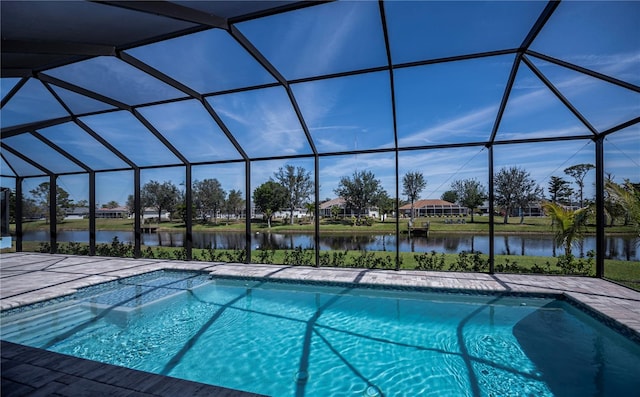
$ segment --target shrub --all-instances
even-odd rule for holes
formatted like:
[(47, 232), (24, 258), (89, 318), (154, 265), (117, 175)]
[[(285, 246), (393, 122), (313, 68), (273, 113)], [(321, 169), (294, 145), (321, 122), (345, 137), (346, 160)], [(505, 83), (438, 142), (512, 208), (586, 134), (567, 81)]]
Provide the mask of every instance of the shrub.
[(590, 274), (593, 264), (595, 256), (595, 251), (591, 250), (587, 253), (587, 259), (585, 260), (584, 258), (576, 259), (573, 254), (559, 256), (558, 259), (557, 265), (560, 269), (561, 274), (588, 275)]
[(285, 265), (311, 265), (313, 262), (313, 254), (311, 250), (305, 250), (300, 246), (294, 248), (294, 250), (290, 251), (285, 251), (284, 255), (284, 259), (283, 261)]
[(272, 264), (273, 264), (273, 259), (275, 252), (275, 250), (271, 249), (273, 250), (258, 250), (258, 255), (257, 262), (253, 262), (255, 263)]
[(352, 257), (352, 261), (348, 266), (357, 268), (380, 269), (392, 269), (396, 268), (396, 262), (394, 257), (393, 259), (390, 255), (382, 256), (378, 256), (372, 252), (368, 252), (364, 251), (358, 256)]
[(468, 253), (465, 251), (461, 251), (458, 255), (455, 262), (451, 265), (450, 270), (455, 271), (473, 271), (477, 272), (486, 271), (488, 267), (488, 260), (483, 259), (480, 252)]
[(541, 274), (548, 274), (552, 273), (551, 266), (551, 265), (548, 261), (542, 266), (538, 265), (537, 263), (533, 265), (530, 269), (532, 273)]
[(133, 246), (131, 243), (125, 244), (119, 241), (118, 237), (115, 236), (110, 244), (98, 244), (96, 247), (96, 254), (101, 256), (122, 257), (133, 257)]
[(51, 246), (49, 243), (45, 242), (41, 242), (39, 245), (38, 250), (38, 252), (43, 253), (49, 253), (51, 250)]
[(246, 260), (246, 251), (242, 249), (235, 249), (237, 250), (229, 251), (225, 252), (224, 255), (228, 258), (228, 262), (244, 263)]
[(65, 244), (59, 244), (58, 247), (57, 252), (62, 254), (83, 255), (89, 255), (89, 246), (87, 245), (76, 242), (69, 242)]
[(150, 247), (146, 247), (146, 249), (141, 253), (143, 258), (155, 259), (156, 258), (154, 250)]
[(223, 253), (225, 252), (220, 252), (212, 248), (208, 248), (208, 249), (202, 251), (203, 260), (206, 261), (211, 262), (215, 262), (224, 261), (224, 256), (227, 256)]
[(418, 255), (414, 255), (416, 262), (415, 270), (443, 270), (445, 265), (445, 257), (444, 253), (438, 255), (434, 249), (430, 254), (422, 253)]
[(502, 272), (519, 273), (524, 272), (524, 269), (520, 268), (516, 261), (511, 262), (508, 258), (506, 259), (505, 260), (505, 264), (497, 264), (494, 269), (498, 272)]
[(347, 257), (348, 251), (336, 251), (326, 252), (320, 253), (319, 265), (323, 267), (341, 267), (345, 265), (345, 258)]
[(174, 259), (179, 260), (186, 261), (187, 259), (187, 252), (186, 248), (182, 247), (182, 248), (174, 250), (173, 251), (173, 255)]

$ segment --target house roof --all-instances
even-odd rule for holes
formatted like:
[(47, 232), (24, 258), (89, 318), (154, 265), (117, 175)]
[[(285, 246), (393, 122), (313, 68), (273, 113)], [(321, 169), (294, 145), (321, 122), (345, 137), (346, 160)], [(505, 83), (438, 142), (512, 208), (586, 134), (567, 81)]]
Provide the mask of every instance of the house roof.
[(123, 206), (118, 206), (120, 207), (108, 208), (99, 208), (95, 211), (100, 212), (128, 212), (128, 208)]
[[(414, 209), (432, 207), (452, 207), (459, 208), (457, 207), (463, 208), (458, 205), (444, 200), (438, 199), (426, 199), (422, 200), (418, 200), (414, 202)], [(401, 210), (411, 210), (411, 204), (409, 203), (398, 208)]]
[(88, 214), (89, 212), (89, 208), (87, 207), (74, 207), (66, 209), (65, 213), (68, 214)]
[(344, 206), (346, 202), (345, 198), (339, 197), (334, 199), (333, 199), (320, 204), (319, 208), (322, 210), (324, 209), (328, 209), (334, 206)]

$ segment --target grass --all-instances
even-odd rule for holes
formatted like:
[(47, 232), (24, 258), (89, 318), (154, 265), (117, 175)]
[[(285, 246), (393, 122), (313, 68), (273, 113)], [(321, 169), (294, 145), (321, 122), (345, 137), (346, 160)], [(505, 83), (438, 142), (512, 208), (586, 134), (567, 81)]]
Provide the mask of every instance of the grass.
[[(430, 231), (438, 233), (469, 233), (488, 234), (489, 228), (489, 217), (483, 216), (476, 216), (472, 224), (469, 218), (451, 218), (437, 217), (416, 219), (414, 223), (418, 225), (424, 222), (430, 222)], [(521, 225), (519, 218), (510, 218), (508, 223), (504, 224), (501, 217), (495, 217), (494, 222), (494, 233), (529, 233), (550, 234), (554, 232), (548, 217), (526, 217)], [(383, 222), (373, 222), (371, 226), (353, 226), (350, 220), (340, 220), (322, 219), (320, 226), (320, 232), (343, 233), (395, 233), (396, 224), (393, 219)], [(260, 221), (252, 221), (251, 227), (253, 231), (268, 231), (276, 233), (315, 232), (315, 225), (311, 222), (289, 225), (276, 220), (272, 222), (272, 227), (268, 228), (267, 223)], [(232, 231), (241, 232), (245, 230), (245, 223), (223, 219), (219, 219), (217, 224), (204, 224), (193, 221), (193, 231)], [(135, 222), (131, 219), (96, 219), (96, 230), (133, 230)], [(58, 230), (89, 230), (89, 219), (81, 220), (66, 220), (57, 224)], [(144, 226), (158, 227), (159, 231), (185, 231), (185, 222), (168, 222), (145, 224)], [(23, 223), (23, 231), (49, 230), (49, 225), (44, 220)], [(633, 226), (614, 225), (605, 229), (607, 234), (635, 234)], [(399, 227), (401, 232), (407, 231), (408, 225), (408, 219), (400, 219)], [(588, 225), (586, 230), (587, 234), (595, 234), (595, 225)], [(456, 221), (464, 219), (465, 223), (446, 223), (452, 220)], [(11, 230), (15, 230), (15, 225), (11, 225)]]
[[(422, 222), (430, 222), (430, 230), (434, 233), (465, 233), (488, 234), (489, 217), (476, 216), (473, 224), (469, 218), (420, 218), (415, 221), (418, 226)], [(518, 233), (553, 234), (549, 219), (544, 217), (527, 217), (521, 225), (519, 218), (510, 218), (508, 225), (502, 223), (502, 218), (496, 217), (494, 227), (495, 234)], [(371, 226), (354, 226), (348, 221), (324, 219), (320, 226), (321, 233), (360, 233), (364, 234), (395, 233), (396, 227), (394, 220), (383, 222), (373, 222)], [(605, 260), (605, 277), (616, 281), (640, 291), (640, 263), (616, 260)], [(544, 268), (546, 272), (557, 273), (562, 270), (555, 265), (557, 259), (549, 257), (518, 256), (496, 255), (495, 260), (496, 267), (501, 264), (514, 265), (524, 271), (530, 272), (534, 269)], [(287, 233), (314, 233), (315, 225), (311, 223), (288, 225), (275, 220), (269, 229), (266, 224), (258, 221), (251, 224), (252, 231)], [(246, 229), (244, 222), (236, 222), (218, 218), (218, 224), (202, 224), (194, 221), (193, 231), (227, 231), (242, 232)], [(133, 230), (134, 222), (130, 219), (96, 219), (96, 230)], [(395, 252), (370, 252), (369, 265), (374, 261), (378, 267), (386, 266), (395, 268)], [(58, 224), (58, 230), (88, 230), (89, 224), (87, 219), (81, 220), (67, 220)], [(292, 257), (292, 251), (276, 250), (269, 262), (274, 263), (286, 263), (291, 260), (302, 259), (305, 254), (300, 252), (298, 257)], [(413, 253), (402, 252), (402, 269), (415, 269), (418, 264)], [(23, 231), (48, 230), (49, 226), (45, 221), (23, 222)], [(160, 231), (185, 231), (185, 224), (180, 222), (164, 222), (158, 225)], [(632, 226), (616, 225), (605, 229), (607, 234), (635, 234)], [(182, 248), (154, 247), (151, 251), (157, 251), (159, 255), (174, 258)], [(343, 258), (345, 263), (353, 263), (358, 259), (362, 263), (366, 261), (360, 252), (351, 251)], [(444, 255), (444, 269), (449, 269), (457, 259), (457, 254)], [(23, 251), (38, 251), (40, 242), (23, 242)], [(193, 259), (205, 258), (204, 250), (193, 249)], [(407, 231), (408, 219), (400, 219), (400, 232)], [(446, 223), (451, 220), (465, 219), (465, 223)], [(586, 233), (595, 233), (595, 226), (589, 226)], [(254, 261), (261, 255), (255, 250), (252, 254)], [(218, 250), (219, 255), (228, 252), (233, 254), (232, 250)], [(309, 263), (315, 263), (315, 257), (311, 254), (311, 258)], [(595, 274), (595, 269), (591, 268), (589, 274)]]
[[(321, 262), (329, 266), (348, 267), (380, 268), (395, 269), (396, 252), (321, 251)], [(512, 273), (526, 273), (563, 274), (565, 269), (558, 266), (558, 258), (533, 256), (495, 255), (495, 264), (497, 272)], [(252, 255), (252, 263), (298, 264), (315, 265), (315, 253), (311, 250), (277, 250), (267, 251), (253, 250)], [(460, 254), (422, 253), (401, 252), (401, 269), (412, 270), (420, 268), (420, 258), (430, 257), (443, 264), (442, 270), (456, 269), (466, 271), (473, 271), (472, 265), (474, 260), (470, 254), (463, 258), (468, 266), (465, 270), (455, 264), (462, 262)], [(640, 263), (620, 260), (605, 260), (605, 278), (615, 281), (628, 287), (640, 291)], [(237, 256), (245, 254), (243, 250), (216, 250), (192, 249), (193, 260), (232, 262), (242, 262), (245, 260)], [(184, 259), (184, 249), (180, 247), (142, 247), (143, 255), (171, 259)], [(23, 242), (23, 251), (31, 252), (40, 250), (40, 242)], [(583, 258), (580, 262), (587, 265), (586, 273), (591, 276), (595, 275), (595, 264)], [(488, 261), (488, 255), (478, 255), (478, 261)], [(86, 248), (87, 244), (77, 244), (77, 246)], [(1, 252), (15, 252), (15, 246), (13, 250), (4, 250)], [(488, 268), (484, 267), (481, 271), (487, 272)]]

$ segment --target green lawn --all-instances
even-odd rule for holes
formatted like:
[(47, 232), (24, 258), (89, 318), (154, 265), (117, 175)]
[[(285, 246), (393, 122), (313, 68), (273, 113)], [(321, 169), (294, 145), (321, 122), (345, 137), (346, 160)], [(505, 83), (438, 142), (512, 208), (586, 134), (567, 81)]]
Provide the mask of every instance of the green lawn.
[[(488, 233), (489, 225), (489, 217), (483, 216), (476, 216), (472, 224), (469, 218), (449, 218), (437, 217), (416, 219), (415, 224), (420, 225), (424, 222), (430, 222), (430, 231), (437, 232), (468, 233)], [(508, 224), (502, 224), (502, 217), (495, 217), (494, 222), (494, 232), (499, 233), (554, 233), (549, 219), (545, 217), (528, 217), (524, 219), (524, 223), (520, 224), (519, 218), (510, 218)], [(396, 229), (396, 222), (392, 219), (382, 222), (374, 222), (369, 226), (353, 226), (350, 221), (322, 219), (319, 230), (334, 233), (394, 233)], [(268, 228), (266, 223), (254, 220), (251, 225), (253, 231), (269, 231), (281, 233), (292, 232), (311, 232), (315, 231), (315, 225), (310, 222), (299, 224), (288, 225), (278, 221), (272, 222), (272, 227)], [(228, 221), (223, 218), (217, 220), (218, 224), (193, 222), (193, 231), (245, 231), (245, 222)], [(133, 219), (96, 219), (96, 230), (133, 230), (134, 224)], [(82, 220), (66, 220), (58, 224), (58, 230), (88, 230), (90, 224), (86, 218)], [(185, 225), (182, 221), (145, 224), (144, 226), (158, 227), (162, 231), (179, 231), (185, 229)], [(626, 226), (617, 225), (605, 228), (607, 234), (635, 234), (633, 226)], [(23, 231), (42, 230), (48, 230), (49, 226), (45, 221), (23, 222)], [(408, 227), (408, 219), (401, 219), (399, 224), (400, 232), (406, 232)], [(590, 224), (587, 228), (587, 233), (595, 233), (595, 226)], [(456, 221), (464, 219), (465, 223), (448, 223), (448, 221)], [(11, 225), (13, 231), (16, 225)]]
[[(401, 269), (413, 270), (472, 271), (488, 272), (487, 255), (424, 253), (413, 253), (401, 252), (400, 256), (401, 260)], [(396, 252), (322, 251), (320, 255), (320, 266), (328, 266), (395, 269)], [(559, 267), (557, 258), (547, 257), (504, 255), (495, 255), (495, 272), (514, 273), (566, 274), (568, 269)], [(313, 250), (292, 250), (252, 251), (252, 263), (298, 264), (315, 265), (315, 255)], [(640, 291), (640, 262), (616, 260), (605, 260), (605, 277)], [(215, 250), (193, 249), (193, 260), (231, 262), (244, 262), (244, 250)], [(186, 254), (184, 248), (162, 247), (143, 247), (143, 257), (174, 259), (185, 259)], [(132, 247), (128, 244), (118, 244), (118, 251), (111, 249), (112, 244), (98, 244), (107, 251), (101, 255), (112, 256), (132, 256)], [(71, 250), (69, 244), (61, 243), (59, 252), (64, 253), (83, 253), (79, 250), (87, 250), (87, 244), (75, 244)], [(587, 259), (581, 259), (577, 261), (585, 267), (578, 274), (595, 276), (595, 264)], [(40, 242), (23, 242), (23, 250), (29, 252), (40, 251)], [(11, 252), (15, 250), (3, 250), (3, 252)]]
[[(555, 265), (557, 258), (547, 257), (512, 256), (496, 255), (496, 269), (511, 272), (540, 272), (557, 274), (563, 271)], [(420, 218), (415, 221), (418, 226), (423, 222), (430, 222), (430, 230), (434, 233), (488, 233), (488, 217), (476, 216), (473, 224), (468, 217), (464, 223), (448, 223), (451, 219), (456, 220), (464, 218)], [(323, 220), (320, 226), (321, 233), (395, 233), (396, 227), (394, 220), (383, 222), (374, 222), (369, 226), (353, 226), (349, 221), (333, 220)], [(511, 218), (508, 224), (502, 224), (502, 218), (496, 217), (494, 227), (495, 233), (529, 233), (552, 234), (553, 230), (548, 218), (542, 217), (525, 218), (524, 223), (520, 225), (519, 218)], [(605, 276), (631, 287), (640, 290), (640, 263), (615, 260), (605, 260)], [(341, 266), (376, 267), (395, 268), (395, 252), (382, 252), (368, 253), (366, 258), (359, 252), (349, 252), (343, 257)], [(271, 253), (252, 252), (252, 260), (267, 263), (286, 263), (291, 262), (312, 264), (316, 262), (312, 253), (279, 250)], [(270, 230), (264, 222), (255, 221), (251, 225), (252, 231), (287, 233), (314, 232), (316, 226), (312, 223), (288, 225), (275, 221)], [(194, 222), (193, 231), (245, 231), (245, 223), (218, 219), (218, 225)], [(132, 230), (134, 225), (132, 219), (97, 219), (96, 224), (97, 230)], [(161, 256), (171, 258), (180, 258), (184, 256), (183, 248), (145, 247), (148, 255)], [(88, 220), (67, 220), (58, 225), (59, 230), (87, 230), (89, 225)], [(401, 253), (402, 269), (415, 269), (420, 266), (413, 253)], [(444, 264), (442, 270), (449, 270), (454, 266), (458, 266), (457, 270), (469, 271), (455, 264), (459, 262), (457, 254), (444, 255)], [(151, 224), (164, 231), (182, 231), (185, 227), (184, 223), (176, 222), (164, 222), (159, 225)], [(43, 221), (23, 222), (23, 231), (48, 230), (49, 226)], [(634, 234), (633, 226), (617, 226), (606, 228), (606, 234)], [(204, 250), (193, 249), (193, 259), (227, 261), (229, 258), (213, 258)], [(23, 251), (39, 251), (39, 243), (23, 242)], [(400, 232), (406, 232), (409, 219), (400, 219)], [(223, 255), (226, 251), (231, 255), (238, 255), (233, 251), (218, 250), (214, 255)], [(324, 257), (321, 261), (335, 264), (337, 259)], [(595, 269), (590, 264), (589, 274), (595, 274)], [(588, 232), (595, 233), (595, 228), (590, 226)], [(234, 258), (233, 262), (242, 262), (241, 258)], [(332, 251), (329, 255), (339, 255)]]

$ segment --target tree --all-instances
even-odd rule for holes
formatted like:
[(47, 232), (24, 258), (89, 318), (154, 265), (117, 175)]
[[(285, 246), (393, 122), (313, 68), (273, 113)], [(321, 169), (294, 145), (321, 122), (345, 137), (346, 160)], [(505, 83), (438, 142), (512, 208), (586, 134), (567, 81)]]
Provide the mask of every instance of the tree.
[[(6, 189), (9, 193), (9, 198), (8, 196), (9, 204), (9, 223), (15, 223), (16, 203), (16, 195), (14, 190), (10, 188), (7, 188), (3, 187), (2, 190)], [(24, 206), (23, 209), (23, 214), (25, 213), (24, 210)], [(1, 209), (4, 210), (4, 208)]]
[[(30, 190), (31, 195), (34, 197), (35, 202), (40, 208), (45, 215), (46, 223), (50, 221), (49, 211), (50, 205), (50, 182), (43, 182), (34, 189)], [(69, 193), (65, 191), (62, 187), (56, 185), (56, 219), (59, 223), (64, 219), (65, 213), (64, 208), (70, 208), (73, 204), (73, 200), (69, 198)]]
[(313, 223), (315, 220), (315, 210), (316, 206), (315, 203), (311, 202), (307, 202), (309, 203), (305, 203), (304, 206), (306, 210), (306, 213), (311, 219)]
[(622, 206), (626, 212), (627, 219), (634, 224), (638, 235), (640, 238), (640, 185), (631, 183), (627, 178), (622, 186), (610, 180), (605, 182), (605, 189), (615, 202)]
[(565, 180), (560, 177), (555, 176), (551, 176), (548, 185), (547, 189), (550, 195), (551, 202), (560, 204), (569, 205), (573, 194), (573, 190), (570, 186), (570, 182)]
[(274, 175), (275, 179), (287, 190), (287, 205), (290, 210), (290, 224), (293, 224), (294, 209), (301, 206), (305, 200), (307, 200), (313, 191), (313, 185), (310, 174), (302, 167), (295, 167), (291, 165), (285, 165), (284, 169), (281, 167)]
[(342, 177), (339, 183), (339, 187), (334, 190), (335, 194), (345, 199), (347, 207), (355, 208), (357, 212), (357, 217), (359, 222), (363, 210), (374, 205), (378, 202), (379, 198), (384, 191), (379, 180), (375, 179), (375, 175), (370, 171), (355, 171), (352, 178), (346, 177)]
[(580, 208), (576, 210), (572, 210), (553, 202), (544, 202), (542, 207), (546, 214), (552, 219), (552, 223), (556, 229), (556, 241), (558, 245), (564, 247), (566, 257), (571, 256), (571, 250), (574, 240), (582, 237), (584, 229), (590, 210), (588, 207)]
[(193, 184), (193, 191), (194, 203), (197, 210), (199, 212), (203, 222), (206, 222), (208, 216), (213, 215), (214, 223), (217, 224), (217, 214), (224, 205), (226, 197), (226, 193), (217, 179), (205, 179), (201, 181), (196, 180)]
[(470, 210), (471, 214), (471, 222), (474, 223), (474, 216), (473, 214), (475, 209), (482, 205), (487, 198), (487, 192), (485, 187), (478, 181), (474, 179), (467, 179), (463, 180), (457, 180), (452, 183), (451, 188), (455, 193), (457, 198), (456, 202)]
[[(39, 218), (43, 216), (43, 211), (42, 207), (38, 205), (34, 199), (25, 197), (22, 201), (22, 214), (23, 218), (30, 219), (35, 219)], [(45, 213), (47, 212), (45, 209)], [(15, 223), (15, 218), (14, 221)]]
[(332, 218), (334, 219), (338, 219), (339, 216), (342, 209), (339, 205), (333, 205), (330, 209)]
[(422, 173), (415, 171), (417, 172), (410, 172), (406, 173), (403, 177), (403, 190), (402, 194), (405, 195), (410, 202), (411, 206), (411, 216), (410, 214), (411, 221), (413, 224), (414, 216), (414, 202), (418, 199), (420, 194), (424, 189), (426, 187), (427, 183), (424, 178)]
[[(128, 210), (130, 216), (131, 215), (134, 213), (135, 213), (135, 206), (134, 195), (130, 195), (127, 197), (126, 206)], [(142, 217), (142, 213), (140, 216)], [(140, 212), (143, 213), (143, 211)]]
[[(522, 209), (532, 202), (537, 201), (542, 198), (542, 190), (530, 176), (529, 172), (516, 166), (508, 168), (503, 167), (494, 178), (495, 190), (495, 202), (504, 212), (504, 224), (508, 223), (508, 218), (512, 210), (518, 208)], [(521, 211), (521, 223), (524, 223), (524, 213)]]
[[(182, 221), (186, 223), (188, 218), (186, 200), (183, 199), (185, 198), (181, 198), (175, 208), (176, 212)], [(196, 210), (195, 204), (192, 203), (192, 219), (194, 219), (195, 218)]]
[(379, 210), (382, 217), (383, 222), (385, 221), (386, 215), (394, 212), (396, 204), (396, 199), (389, 197), (386, 191), (383, 191), (378, 200), (377, 205)]
[(227, 214), (232, 213), (239, 218), (240, 215), (245, 204), (245, 201), (242, 196), (242, 192), (238, 190), (232, 189), (228, 194), (226, 202), (226, 208)]
[(176, 209), (180, 196), (180, 190), (172, 183), (168, 181), (162, 183), (152, 180), (142, 187), (141, 192), (141, 203), (142, 203), (140, 211), (143, 215), (145, 207), (151, 207), (157, 209), (158, 213), (158, 222), (161, 223), (161, 216), (163, 209), (170, 212)]
[(605, 178), (604, 203), (604, 207), (605, 213), (609, 219), (609, 226), (613, 226), (617, 218), (623, 218), (625, 226), (628, 225), (629, 218), (626, 210), (620, 203), (617, 196), (607, 189), (607, 185), (612, 183), (615, 184), (614, 180), (614, 176), (610, 173), (606, 173)]
[(449, 191), (445, 191), (441, 196), (441, 199), (448, 202), (453, 203), (459, 202), (458, 201), (458, 196), (456, 192), (452, 190), (447, 190)]
[(566, 174), (574, 178), (576, 183), (579, 188), (579, 199), (580, 207), (584, 206), (583, 194), (584, 186), (584, 179), (586, 175), (590, 170), (595, 168), (595, 166), (591, 164), (582, 163), (584, 164), (579, 164), (569, 167), (564, 170), (565, 174)]
[(102, 205), (102, 208), (113, 209), (113, 208), (117, 208), (119, 205), (119, 203), (115, 201), (112, 200), (107, 203)]
[(288, 199), (288, 192), (286, 188), (280, 184), (272, 180), (269, 180), (254, 190), (253, 199), (256, 207), (262, 211), (267, 219), (269, 229), (271, 226), (271, 219), (274, 213), (287, 205)]

